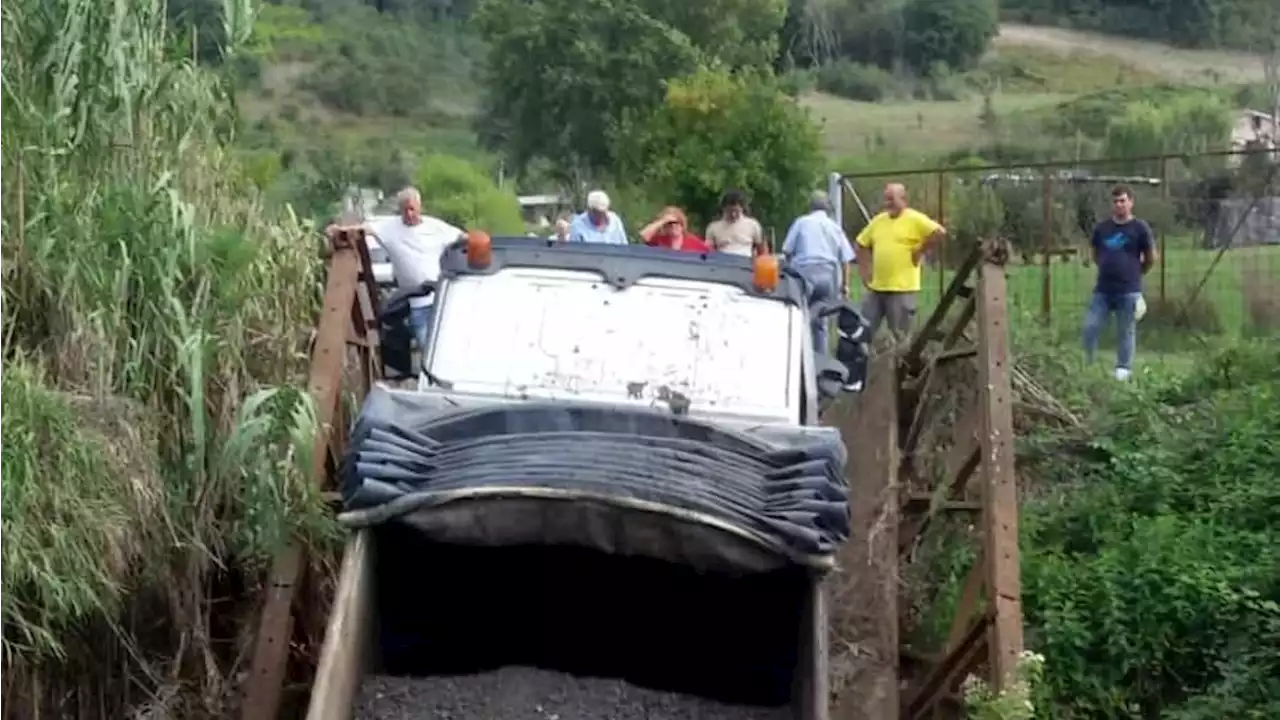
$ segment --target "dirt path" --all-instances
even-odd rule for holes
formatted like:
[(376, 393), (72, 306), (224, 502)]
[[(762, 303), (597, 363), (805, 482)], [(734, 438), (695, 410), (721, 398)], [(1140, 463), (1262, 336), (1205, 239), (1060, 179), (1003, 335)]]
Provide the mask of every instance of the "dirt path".
[(1165, 74), (1172, 80), (1191, 82), (1221, 81), (1238, 82), (1260, 81), (1263, 77), (1263, 63), (1260, 55), (1237, 51), (1195, 50), (1182, 49), (1159, 43), (1051, 27), (1002, 23), (995, 47), (1029, 47), (1068, 54), (1082, 53), (1113, 56), (1120, 61), (1147, 71)]

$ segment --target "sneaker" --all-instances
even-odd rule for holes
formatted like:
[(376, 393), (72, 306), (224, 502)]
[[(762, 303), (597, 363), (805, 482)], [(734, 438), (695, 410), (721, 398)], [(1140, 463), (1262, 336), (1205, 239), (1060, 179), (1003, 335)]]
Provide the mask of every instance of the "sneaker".
[(1126, 381), (1130, 379), (1132, 373), (1130, 369), (1126, 368), (1115, 368), (1114, 375), (1115, 379), (1119, 381)]

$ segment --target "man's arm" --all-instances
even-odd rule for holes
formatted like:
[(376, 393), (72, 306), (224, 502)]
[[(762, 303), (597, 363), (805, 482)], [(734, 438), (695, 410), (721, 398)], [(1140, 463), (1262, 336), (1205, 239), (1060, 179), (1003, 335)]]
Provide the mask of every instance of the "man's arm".
[(830, 220), (830, 226), (837, 245), (836, 250), (842, 268), (841, 279), (841, 296), (847, 299), (850, 289), (854, 268), (855, 252), (843, 228), (833, 220)]
[(871, 229), (874, 219), (864, 227), (854, 239), (858, 249), (854, 260), (860, 278), (864, 286), (869, 287), (872, 278), (873, 258), (873, 243)]
[(1098, 265), (1102, 240), (1101, 235), (1101, 224), (1095, 226), (1090, 239), (1090, 252), (1092, 261), (1095, 267)]
[(1150, 271), (1157, 261), (1158, 256), (1158, 252), (1155, 246), (1153, 234), (1147, 223), (1140, 221), (1140, 262), (1143, 275)]
[(921, 212), (918, 216), (920, 223), (920, 233), (924, 239), (920, 246), (912, 255), (914, 263), (919, 264), (923, 256), (931, 252), (942, 243), (947, 234), (945, 227)]
[(630, 243), (627, 235), (625, 226), (621, 217), (615, 213), (612, 219), (614, 222), (615, 231), (610, 233), (614, 244), (626, 245)]

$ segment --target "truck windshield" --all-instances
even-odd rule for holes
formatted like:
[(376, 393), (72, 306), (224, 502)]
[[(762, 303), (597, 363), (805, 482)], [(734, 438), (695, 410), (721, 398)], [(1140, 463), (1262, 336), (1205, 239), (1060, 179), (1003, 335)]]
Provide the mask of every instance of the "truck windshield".
[(427, 370), (457, 391), (522, 398), (559, 398), (648, 405), (668, 404), (695, 414), (732, 415), (763, 422), (798, 423), (804, 323), (800, 310), (778, 301), (754, 297), (731, 285), (660, 278), (645, 278), (622, 290), (587, 272), (510, 267), (492, 275), (465, 275), (450, 280), (440, 302)]

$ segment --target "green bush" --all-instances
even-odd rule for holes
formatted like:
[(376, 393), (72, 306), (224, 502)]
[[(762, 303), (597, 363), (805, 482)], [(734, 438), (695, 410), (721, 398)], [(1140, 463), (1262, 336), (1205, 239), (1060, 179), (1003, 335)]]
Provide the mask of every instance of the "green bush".
[(902, 11), (904, 34), (903, 53), (906, 61), (916, 68), (926, 70), (938, 63), (957, 69), (968, 69), (982, 56), (998, 29), (998, 10), (996, 0), (908, 0)]
[(461, 228), (480, 228), (496, 234), (524, 234), (524, 224), (516, 196), (511, 192), (498, 188), (496, 184), (485, 172), (463, 159), (445, 155), (430, 155), (420, 162), (414, 175), (416, 184), (422, 194), (424, 212), (442, 219)]
[(844, 59), (821, 66), (817, 72), (817, 88), (824, 92), (857, 101), (877, 102), (893, 95), (896, 81), (892, 73), (877, 66), (854, 63)]
[[(1191, 373), (1112, 391), (1088, 431), (1093, 459), (1072, 463), (1069, 485), (1051, 488), (1023, 510), (1023, 595), (1029, 642), (1046, 656), (1040, 717), (1271, 718), (1280, 710), (1280, 549), (1280, 454), (1275, 451), (1280, 429), (1280, 355), (1274, 343), (1233, 347), (1200, 358)], [(1059, 464), (1073, 462), (1060, 454)]]
[(663, 105), (649, 115), (627, 118), (619, 135), (619, 183), (641, 185), (650, 197), (661, 197), (684, 208), (696, 227), (708, 222), (716, 213), (720, 196), (729, 188), (739, 188), (751, 196), (753, 212), (766, 227), (785, 228), (794, 216), (805, 209), (806, 197), (819, 178), (822, 166), (818, 130), (806, 111), (785, 94), (771, 75), (751, 73), (732, 74), (704, 69), (691, 76), (671, 81)]

